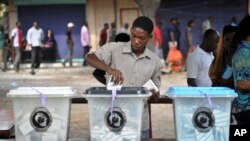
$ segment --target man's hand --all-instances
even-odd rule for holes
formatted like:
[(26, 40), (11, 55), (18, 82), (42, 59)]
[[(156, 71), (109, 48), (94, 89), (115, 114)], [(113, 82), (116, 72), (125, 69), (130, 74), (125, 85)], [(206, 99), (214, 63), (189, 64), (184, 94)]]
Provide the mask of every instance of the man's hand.
[(121, 71), (117, 70), (118, 69), (114, 69), (110, 67), (106, 69), (108, 70), (105, 72), (108, 72), (112, 77), (111, 76), (111, 81), (113, 81), (115, 85), (122, 84), (123, 84), (124, 79), (122, 74)]
[(160, 95), (159, 91), (154, 90), (156, 89), (152, 89), (149, 91), (153, 94), (148, 98), (150, 99), (154, 99), (156, 102), (157, 100), (158, 99)]

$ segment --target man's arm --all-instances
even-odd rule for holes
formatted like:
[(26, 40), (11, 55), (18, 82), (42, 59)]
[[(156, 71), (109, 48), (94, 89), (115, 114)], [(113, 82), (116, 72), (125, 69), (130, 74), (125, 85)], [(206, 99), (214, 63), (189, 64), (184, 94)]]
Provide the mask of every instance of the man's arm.
[(195, 78), (188, 78), (187, 81), (188, 86), (197, 87), (197, 85), (195, 81)]
[[(123, 76), (121, 72), (122, 71), (120, 71), (116, 69), (112, 68), (108, 65), (102, 61), (94, 54), (88, 54), (86, 57), (86, 61), (89, 65), (93, 67), (104, 71), (108, 73), (112, 76), (112, 80), (113, 80), (115, 84), (122, 84), (124, 80)], [(104, 46), (103, 48), (105, 48)]]
[(250, 91), (250, 80), (244, 81), (246, 80), (238, 80), (237, 83), (237, 88), (242, 91)]
[(198, 77), (199, 69), (199, 61), (198, 63), (199, 59), (193, 54), (189, 54), (191, 55), (188, 55), (187, 60), (187, 82), (188, 86), (196, 87), (197, 86), (196, 81), (197, 75)]

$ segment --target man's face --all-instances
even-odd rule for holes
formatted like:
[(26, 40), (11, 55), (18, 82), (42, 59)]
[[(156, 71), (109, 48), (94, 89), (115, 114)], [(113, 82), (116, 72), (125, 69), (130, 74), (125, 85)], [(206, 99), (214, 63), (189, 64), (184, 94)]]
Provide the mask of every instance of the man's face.
[(235, 33), (233, 32), (229, 33), (228, 33), (224, 35), (223, 40), (223, 45), (226, 49), (230, 49), (231, 44), (233, 39), (233, 37)]
[(209, 48), (210, 52), (214, 52), (216, 49), (218, 45), (219, 39), (220, 37), (218, 33), (214, 33), (214, 34), (210, 36), (208, 40)]
[(136, 27), (137, 28), (132, 28), (130, 32), (131, 32), (130, 38), (131, 38), (132, 51), (135, 53), (143, 53), (147, 43), (151, 37), (151, 35), (150, 35), (144, 30), (140, 28)]

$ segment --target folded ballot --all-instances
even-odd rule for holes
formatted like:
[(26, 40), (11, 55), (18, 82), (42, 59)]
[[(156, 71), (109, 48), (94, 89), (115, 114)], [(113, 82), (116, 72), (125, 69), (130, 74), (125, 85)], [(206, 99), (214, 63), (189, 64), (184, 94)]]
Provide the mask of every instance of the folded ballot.
[(152, 80), (150, 78), (150, 80), (146, 82), (143, 86), (144, 87), (148, 89), (148, 90), (155, 89), (157, 93), (159, 90)]

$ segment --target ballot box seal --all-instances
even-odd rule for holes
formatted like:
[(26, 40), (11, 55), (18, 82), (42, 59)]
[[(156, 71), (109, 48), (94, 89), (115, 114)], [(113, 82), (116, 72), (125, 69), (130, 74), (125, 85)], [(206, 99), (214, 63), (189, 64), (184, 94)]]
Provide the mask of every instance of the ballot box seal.
[(110, 110), (107, 111), (104, 118), (105, 123), (109, 130), (113, 132), (118, 132), (122, 131), (123, 128), (126, 124), (126, 117), (125, 113), (121, 110), (122, 109), (118, 107), (114, 107), (113, 110), (112, 115)]
[(213, 127), (215, 123), (215, 119), (213, 113), (209, 108), (205, 107), (201, 107), (197, 109), (193, 115), (192, 122), (194, 127), (200, 132), (204, 133), (209, 132), (212, 127)]
[(47, 130), (51, 125), (53, 120), (51, 114), (47, 108), (43, 107), (38, 107), (36, 108), (35, 108), (31, 114), (30, 119), (31, 126), (37, 131), (39, 132), (43, 132), (47, 131)]

